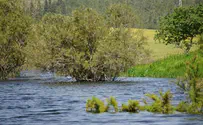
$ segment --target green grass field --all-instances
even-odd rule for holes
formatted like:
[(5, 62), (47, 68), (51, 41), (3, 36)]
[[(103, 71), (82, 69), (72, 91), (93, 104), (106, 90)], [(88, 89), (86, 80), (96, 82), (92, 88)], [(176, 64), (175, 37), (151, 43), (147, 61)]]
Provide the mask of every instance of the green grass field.
[[(201, 54), (193, 50), (197, 50), (197, 46), (195, 46), (191, 49), (191, 53), (188, 55), (184, 54), (184, 50), (179, 48), (175, 48), (175, 46), (173, 45), (166, 45), (162, 43), (157, 42), (154, 40), (155, 30), (151, 30), (145, 29), (142, 31), (144, 32), (144, 36), (147, 37), (147, 43), (146, 47), (151, 50), (151, 56), (152, 60), (151, 63), (147, 64), (141, 64), (131, 68), (132, 69), (129, 69), (127, 73), (125, 73), (121, 74), (125, 76), (136, 77), (147, 77), (166, 78), (177, 78), (178, 76), (182, 76), (185, 74), (186, 68), (186, 62), (190, 61), (194, 56), (197, 53), (199, 56), (201, 61), (200, 62), (200, 69), (203, 69), (203, 60)], [(201, 70), (201, 75), (203, 78), (203, 70)]]
[(199, 71), (201, 75), (199, 76), (203, 77), (203, 70), (200, 69), (203, 69), (203, 59), (201, 54), (195, 51), (196, 52), (192, 52), (188, 55), (183, 54), (173, 55), (172, 55), (166, 58), (158, 60), (150, 64), (144, 64), (138, 65), (128, 70), (127, 75), (127, 76), (134, 77), (148, 77), (165, 78), (176, 78), (180, 76), (184, 76), (186, 69), (186, 62), (190, 61), (196, 55), (198, 55), (199, 59), (199, 65), (200, 71)]
[[(143, 29), (144, 35), (147, 39), (147, 43), (146, 48), (148, 48), (151, 52), (151, 56), (152, 60), (156, 61), (156, 60), (165, 58), (171, 55), (179, 54), (183, 54), (184, 52), (184, 50), (180, 48), (176, 48), (175, 45), (166, 45), (157, 41), (154, 40), (154, 36), (156, 32), (155, 30), (144, 29), (144, 31)], [(193, 47), (191, 51), (194, 51), (196, 47)]]

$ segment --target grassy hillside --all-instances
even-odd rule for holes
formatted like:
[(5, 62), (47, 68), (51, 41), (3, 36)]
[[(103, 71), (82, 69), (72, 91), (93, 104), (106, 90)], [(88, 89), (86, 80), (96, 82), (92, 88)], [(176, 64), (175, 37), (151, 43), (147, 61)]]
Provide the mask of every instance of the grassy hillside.
[[(200, 69), (203, 69), (203, 58), (200, 53), (194, 52), (193, 52), (188, 55), (182, 54), (172, 55), (166, 58), (158, 60), (150, 64), (145, 64), (134, 67), (129, 70), (128, 71), (126, 75), (132, 77), (152, 77), (171, 78), (175, 78), (179, 76), (183, 76), (186, 70), (186, 62), (190, 61), (194, 56), (194, 55), (198, 54), (198, 55), (200, 62)], [(203, 78), (203, 70), (200, 70), (200, 73)]]

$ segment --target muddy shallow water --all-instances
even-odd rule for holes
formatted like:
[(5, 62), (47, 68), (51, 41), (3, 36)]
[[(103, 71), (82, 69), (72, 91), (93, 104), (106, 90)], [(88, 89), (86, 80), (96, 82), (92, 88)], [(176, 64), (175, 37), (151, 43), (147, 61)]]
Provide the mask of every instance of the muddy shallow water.
[(94, 96), (98, 97), (103, 100), (104, 100), (110, 96), (115, 96), (120, 106), (121, 106), (121, 103), (125, 103), (129, 99), (141, 100), (145, 98), (144, 94), (149, 93), (157, 93), (161, 88), (164, 92), (170, 89), (173, 94), (173, 99), (172, 103), (175, 105), (180, 101), (185, 99), (186, 97), (183, 91), (182, 91), (174, 84), (174, 80), (170, 79), (139, 78), (118, 78), (116, 82), (92, 83), (56, 83), (52, 81), (41, 80), (15, 79), (8, 81), (0, 81), (0, 125), (70, 125), (74, 124), (83, 125), (102, 125), (106, 124), (113, 125), (147, 125), (145, 124), (154, 125), (203, 125), (203, 115), (192, 115), (180, 113), (176, 112), (177, 113), (171, 115), (155, 114), (147, 112), (141, 112), (137, 114), (125, 113), (113, 113), (93, 114), (85, 112), (85, 108), (86, 100)]

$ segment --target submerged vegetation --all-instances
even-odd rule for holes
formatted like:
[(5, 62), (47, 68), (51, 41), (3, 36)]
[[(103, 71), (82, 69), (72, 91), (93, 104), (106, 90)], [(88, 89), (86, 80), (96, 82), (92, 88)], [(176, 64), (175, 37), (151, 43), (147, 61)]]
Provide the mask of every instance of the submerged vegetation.
[[(197, 56), (196, 54), (190, 61), (186, 63), (186, 69), (184, 77), (179, 77), (177, 84), (181, 89), (187, 93), (188, 97), (188, 99), (184, 101), (178, 102), (180, 103), (176, 106), (171, 105), (172, 98), (172, 94), (169, 89), (168, 91), (164, 93), (161, 91), (159, 92), (159, 96), (155, 94), (146, 94), (147, 97), (152, 100), (152, 102), (149, 100), (143, 99), (143, 103), (146, 105), (140, 105), (140, 102), (136, 100), (128, 100), (128, 104), (122, 104), (121, 108), (120, 109), (121, 112), (126, 112), (137, 113), (141, 111), (145, 111), (145, 110), (149, 112), (165, 114), (170, 114), (174, 113), (174, 111), (187, 113), (192, 114), (203, 114), (203, 82), (202, 77), (200, 74), (200, 69), (199, 65), (202, 60), (199, 60), (198, 54)], [(116, 104), (116, 107), (118, 107), (117, 103), (115, 99), (111, 97), (111, 100), (112, 98), (114, 103), (111, 104)], [(88, 108), (89, 101), (88, 99), (86, 107)], [(96, 112), (99, 113), (101, 112)]]
[[(88, 99), (86, 105), (86, 111), (89, 112), (96, 113), (111, 112), (117, 112), (119, 111), (118, 106), (118, 104), (115, 98), (113, 97), (109, 97), (111, 98), (107, 99), (107, 105), (105, 105), (105, 103), (101, 100), (100, 99), (93, 96), (92, 99)], [(113, 111), (112, 109), (113, 106)]]
[(107, 105), (107, 109), (105, 110), (110, 111), (111, 109), (112, 106), (113, 108), (113, 112), (118, 112), (119, 110), (118, 106), (118, 102), (117, 102), (116, 98), (112, 97), (109, 98), (111, 99), (107, 99), (107, 103), (108, 101)]
[(153, 103), (150, 105), (149, 106), (146, 100), (145, 102), (146, 106), (146, 110), (150, 112), (160, 113), (165, 114), (169, 114), (173, 113), (173, 106), (171, 105), (172, 95), (170, 92), (170, 91), (165, 92), (167, 93), (162, 93), (162, 91), (159, 92), (160, 96), (160, 97), (154, 94), (146, 94), (146, 96), (153, 100)]
[(160, 90), (160, 97), (154, 94), (147, 94), (145, 95), (149, 97), (154, 101), (152, 104), (148, 104), (145, 99), (144, 101), (145, 105), (143, 106), (139, 104), (141, 103), (137, 100), (128, 100), (128, 104), (122, 104), (121, 108), (119, 110), (118, 105), (118, 103), (114, 97), (110, 97), (110, 99), (107, 99), (107, 105), (105, 105), (105, 103), (99, 99), (95, 97), (92, 97), (92, 99), (88, 99), (86, 105), (86, 110), (87, 112), (98, 113), (109, 112), (110, 106), (113, 106), (114, 112), (118, 112), (119, 111), (123, 112), (138, 113), (141, 111), (147, 110), (147, 111), (156, 113), (169, 114), (173, 113), (174, 108), (173, 108), (171, 104), (172, 95), (169, 90), (165, 93), (162, 93)]
[(135, 100), (128, 100), (128, 104), (126, 105), (127, 104), (122, 104), (121, 111), (126, 112), (138, 113), (140, 110), (140, 108), (139, 101)]
[(92, 97), (92, 99), (88, 99), (86, 105), (86, 111), (89, 112), (98, 113), (102, 113), (107, 111), (107, 107), (104, 103), (104, 102), (99, 99), (100, 98)]
[[(196, 114), (203, 113), (203, 81), (199, 71), (201, 70), (199, 66), (200, 64), (199, 60), (197, 59), (199, 58), (198, 56), (194, 56), (194, 58), (189, 62), (187, 62), (187, 70), (184, 77), (180, 77), (178, 82), (177, 85), (184, 90), (188, 94), (189, 98), (187, 101), (188, 102), (181, 102), (178, 107), (179, 110), (182, 111), (187, 111), (189, 113)], [(189, 108), (184, 108), (187, 107)]]
[(97, 113), (112, 112), (109, 107), (111, 106), (113, 107), (113, 111), (114, 113), (119, 111), (120, 112), (138, 113), (141, 111), (146, 111), (154, 113), (167, 114), (172, 114), (176, 111), (178, 112), (182, 112), (192, 114), (203, 114), (203, 107), (202, 102), (198, 101), (197, 103), (189, 103), (184, 101), (178, 102), (180, 103), (176, 106), (173, 106), (171, 103), (172, 99), (172, 95), (170, 91), (168, 91), (164, 93), (161, 91), (159, 92), (160, 96), (159, 96), (155, 94), (146, 94), (146, 96), (152, 100), (154, 101), (152, 102), (148, 100), (144, 99), (143, 102), (145, 105), (140, 105), (140, 102), (137, 100), (128, 100), (128, 104), (122, 104), (122, 105), (119, 109), (118, 104), (118, 103), (114, 97), (110, 97), (110, 99), (107, 99), (107, 105), (105, 105), (105, 103), (98, 98), (94, 97), (91, 98), (93, 99), (88, 99), (86, 103), (86, 112)]

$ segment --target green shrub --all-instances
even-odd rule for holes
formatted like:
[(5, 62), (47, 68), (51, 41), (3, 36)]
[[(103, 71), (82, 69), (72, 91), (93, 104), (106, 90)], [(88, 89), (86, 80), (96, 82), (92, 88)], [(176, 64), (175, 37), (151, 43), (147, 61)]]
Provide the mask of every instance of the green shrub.
[(161, 113), (165, 114), (169, 114), (173, 113), (173, 106), (171, 104), (172, 95), (170, 91), (165, 92), (167, 93), (162, 93), (162, 91), (160, 91), (160, 98), (158, 95), (152, 94), (146, 94), (146, 96), (147, 96), (154, 101), (153, 102), (151, 105), (146, 104), (148, 105), (146, 105), (146, 110), (150, 112)]
[(181, 112), (187, 112), (187, 107), (188, 109), (189, 104), (183, 101), (181, 101), (176, 107), (176, 111)]
[(113, 105), (114, 111), (114, 112), (118, 112), (119, 108), (118, 107), (118, 103), (114, 97), (110, 97), (110, 99), (107, 99), (108, 104), (107, 107), (107, 111), (109, 111), (111, 105), (112, 107)]
[[(112, 78), (118, 76), (120, 72), (125, 72), (131, 67), (135, 65), (140, 61), (144, 59), (148, 54), (145, 48), (145, 38), (142, 31), (138, 30), (132, 33), (130, 28), (126, 28), (122, 26), (117, 28), (113, 28), (106, 25), (106, 21), (103, 16), (91, 8), (86, 8), (82, 7), (75, 10), (70, 16), (66, 16), (57, 14), (46, 14), (37, 26), (33, 28), (35, 36), (31, 33), (30, 45), (27, 49), (33, 48), (32, 52), (38, 52), (36, 53), (28, 53), (31, 58), (29, 62), (38, 68), (43, 69), (50, 70), (59, 74), (66, 75), (70, 76), (78, 81), (91, 81), (89, 82), (98, 81), (113, 80)], [(33, 58), (34, 55), (37, 58)]]
[(203, 108), (203, 104), (201, 103), (191, 103), (187, 109), (187, 113), (192, 114), (203, 114), (203, 110), (202, 112)]
[(113, 97), (109, 97), (111, 98), (107, 99), (107, 105), (105, 105), (105, 103), (98, 98), (97, 98), (93, 96), (92, 99), (88, 99), (86, 105), (86, 110), (87, 112), (98, 113), (109, 112), (110, 110), (111, 105), (114, 109), (114, 112), (118, 112), (119, 111), (118, 104), (115, 98)]
[(141, 110), (140, 109), (139, 101), (135, 100), (128, 100), (128, 105), (124, 104), (122, 104), (122, 108), (121, 109), (122, 111), (127, 112), (137, 113)]
[(25, 13), (24, 14), (23, 8), (21, 8), (22, 1), (18, 0), (0, 0), (0, 80), (3, 80), (8, 78), (14, 76), (21, 70), (22, 66), (25, 62), (26, 61), (25, 52), (23, 52), (24, 49), (27, 44), (26, 40), (28, 35), (30, 31), (30, 27), (32, 22), (31, 18)]
[(100, 99), (93, 96), (92, 99), (88, 99), (86, 105), (86, 110), (87, 112), (98, 113), (102, 113), (107, 111), (107, 107), (105, 106), (104, 102), (100, 100)]
[(202, 112), (203, 108), (203, 104), (201, 103), (196, 103), (192, 102), (194, 103), (190, 103), (182, 101), (177, 105), (176, 110), (176, 111), (180, 112), (184, 112), (190, 114), (203, 114), (203, 110)]
[[(184, 77), (180, 78), (177, 84), (180, 88), (182, 88), (186, 93), (187, 91), (190, 100), (187, 101), (190, 102), (186, 105), (188, 105), (186, 109), (185, 108), (184, 111), (186, 110), (187, 113), (192, 114), (199, 114), (203, 113), (203, 82), (202, 80), (200, 71), (201, 71), (200, 65), (201, 61), (201, 56), (195, 55), (191, 61), (186, 63), (187, 66), (186, 70), (187, 69), (185, 74)], [(181, 106), (184, 107), (183, 103), (180, 103), (178, 108), (182, 109), (181, 108)], [(182, 111), (181, 109), (180, 111)]]

